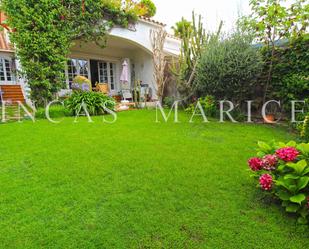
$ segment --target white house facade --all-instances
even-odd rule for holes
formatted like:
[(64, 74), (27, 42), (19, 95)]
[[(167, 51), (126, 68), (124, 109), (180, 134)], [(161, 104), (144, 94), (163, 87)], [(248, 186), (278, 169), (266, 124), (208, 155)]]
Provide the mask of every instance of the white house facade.
[[(72, 82), (75, 77), (79, 75), (87, 77), (91, 81), (93, 88), (98, 83), (108, 83), (109, 95), (120, 95), (123, 88), (120, 78), (124, 61), (128, 63), (128, 74), (129, 74), (127, 86), (128, 90), (132, 90), (137, 81), (151, 92), (153, 101), (157, 99), (156, 90), (156, 86), (154, 80), (154, 72), (150, 34), (151, 30), (165, 27), (165, 25), (148, 18), (140, 18), (138, 22), (133, 26), (129, 28), (115, 27), (111, 30), (107, 38), (106, 48), (102, 48), (93, 42), (85, 43), (81, 41), (75, 41), (69, 55), (66, 71), (66, 88), (60, 91), (59, 95), (64, 95), (69, 94)], [(15, 73), (21, 67), (15, 57), (15, 53), (13, 48), (9, 43), (7, 31), (3, 31), (0, 36), (0, 87), (3, 96), (14, 98), (14, 93), (6, 95), (5, 90), (12, 92), (13, 86), (20, 87), (26, 101), (29, 100), (29, 89), (26, 82), (21, 78), (17, 77)], [(178, 57), (180, 53), (181, 41), (171, 36), (167, 36), (164, 47), (164, 51), (168, 57)]]

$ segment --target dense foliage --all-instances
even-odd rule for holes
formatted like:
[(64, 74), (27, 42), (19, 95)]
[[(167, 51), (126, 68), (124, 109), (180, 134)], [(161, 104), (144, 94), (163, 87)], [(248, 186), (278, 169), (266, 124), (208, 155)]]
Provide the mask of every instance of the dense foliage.
[(133, 1), (127, 0), (125, 5), (122, 5), (121, 0), (89, 0), (85, 1), (77, 0), (55, 0), (51, 1), (47, 0), (23, 0), (19, 1), (3, 0), (1, 6), (5, 13), (9, 16), (8, 23), (13, 31), (10, 35), (11, 41), (15, 44), (17, 51), (17, 55), (21, 62), (23, 72), (28, 80), (31, 90), (31, 98), (35, 101), (37, 105), (42, 105), (48, 100), (61, 88), (63, 83), (65, 63), (73, 40), (80, 39), (87, 41), (92, 41), (102, 46), (105, 46), (105, 40), (108, 30), (116, 24), (126, 27), (129, 23), (137, 20), (139, 14), (146, 11)]
[(253, 88), (260, 73), (262, 68), (262, 59), (258, 50), (252, 46), (248, 37), (236, 33), (231, 36), (221, 41), (216, 39), (213, 39), (202, 54), (197, 67), (196, 78), (194, 83), (198, 96), (213, 95), (216, 99), (221, 100), (227, 99), (232, 101), (235, 103), (239, 103), (250, 98), (254, 90)]
[(115, 106), (115, 100), (112, 98), (101, 93), (97, 92), (83, 92), (79, 91), (81, 92), (74, 92), (70, 97), (70, 98), (65, 101), (65, 105), (74, 115), (79, 114), (79, 113), (84, 111), (82, 104), (83, 105), (84, 104), (88, 111), (90, 115), (98, 115), (106, 113), (105, 107), (106, 108), (110, 110), (114, 110)]
[(254, 173), (253, 176), (259, 180), (259, 184), (262, 189), (269, 192), (281, 201), (283, 206), (288, 213), (295, 213), (299, 216), (298, 221), (303, 224), (308, 223), (309, 211), (309, 143), (295, 144), (297, 143), (292, 141), (286, 144), (279, 142), (280, 143), (273, 142), (271, 145), (263, 142), (258, 143), (259, 147), (257, 157), (251, 158), (248, 162), (249, 166)]
[(215, 117), (217, 112), (217, 108), (215, 99), (213, 96), (207, 95), (207, 96), (199, 98), (197, 101), (189, 105), (185, 110), (187, 112), (191, 114), (195, 113), (196, 114), (200, 114), (201, 111), (200, 110), (197, 105), (198, 101), (202, 108), (204, 113), (207, 117)]
[(286, 105), (284, 106), (289, 106), (291, 100), (303, 100), (309, 96), (309, 35), (305, 35), (289, 43), (287, 43), (277, 48), (275, 53), (273, 73), (270, 89), (271, 91), (270, 97), (279, 99)]
[(157, 10), (155, 5), (152, 0), (141, 0), (140, 3), (145, 9), (146, 7), (146, 11), (145, 16), (147, 17), (151, 17), (155, 16)]
[(179, 22), (177, 22), (172, 28), (174, 32), (174, 35), (179, 38), (184, 39), (192, 34), (193, 29), (192, 24), (193, 23), (187, 20), (183, 17), (182, 18)]

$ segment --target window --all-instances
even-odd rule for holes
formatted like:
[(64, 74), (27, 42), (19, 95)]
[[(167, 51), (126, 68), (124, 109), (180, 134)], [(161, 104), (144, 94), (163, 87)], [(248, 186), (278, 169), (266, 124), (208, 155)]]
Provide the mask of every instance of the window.
[(100, 62), (98, 63), (99, 65), (99, 81), (102, 83), (108, 83), (108, 64), (105, 62)]
[(111, 63), (110, 64), (110, 82), (111, 90), (115, 90), (115, 64)]
[(0, 81), (8, 82), (12, 82), (15, 81), (15, 76), (13, 72), (14, 68), (15, 68), (14, 65), (15, 65), (13, 60), (5, 58), (0, 58)]
[(102, 83), (108, 83), (112, 91), (115, 90), (115, 81), (116, 65), (115, 63), (103, 62), (98, 62), (99, 76), (99, 81)]
[(68, 62), (67, 67), (67, 71), (69, 87), (71, 88), (71, 85), (73, 81), (76, 76), (83, 76), (87, 78), (89, 77), (89, 64), (87, 60), (79, 59), (69, 59)]

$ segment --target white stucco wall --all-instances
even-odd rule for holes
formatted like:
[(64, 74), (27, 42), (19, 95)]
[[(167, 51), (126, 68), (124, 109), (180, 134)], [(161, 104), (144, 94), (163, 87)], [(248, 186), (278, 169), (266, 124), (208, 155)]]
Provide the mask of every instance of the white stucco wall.
[(156, 91), (156, 87), (154, 79), (154, 75), (153, 64), (152, 56), (151, 54), (141, 50), (137, 52), (136, 52), (133, 58), (133, 60), (135, 65), (136, 73), (136, 80), (141, 80), (143, 84), (148, 84), (149, 86), (152, 90), (152, 97), (153, 99), (157, 99)]
[[(142, 20), (141, 20), (136, 23), (135, 27), (135, 31), (131, 29), (125, 29), (120, 27), (116, 27), (111, 30), (110, 35), (117, 37), (119, 37), (135, 43), (141, 47), (142, 48), (149, 51), (150, 52), (152, 52), (152, 48), (150, 38), (150, 32), (152, 29), (165, 28), (162, 26), (157, 24)], [(164, 49), (167, 54), (172, 55), (178, 56), (180, 53), (181, 41), (172, 37), (168, 36), (165, 43)]]

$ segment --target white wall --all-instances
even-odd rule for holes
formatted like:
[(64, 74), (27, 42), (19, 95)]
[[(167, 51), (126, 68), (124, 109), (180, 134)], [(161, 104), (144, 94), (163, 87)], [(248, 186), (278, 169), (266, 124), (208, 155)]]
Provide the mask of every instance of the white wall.
[[(162, 28), (164, 27), (157, 24), (142, 20), (141, 20), (136, 23), (135, 27), (135, 31), (129, 29), (125, 29), (120, 27), (116, 27), (111, 30), (110, 34), (113, 36), (120, 37), (129, 41), (132, 41), (147, 51), (151, 53), (152, 49), (150, 38), (150, 31), (153, 29)], [(167, 54), (178, 56), (180, 53), (181, 41), (170, 36), (168, 36), (165, 43), (164, 49)]]
[(148, 84), (149, 86), (152, 90), (152, 98), (157, 100), (156, 87), (154, 79), (154, 73), (152, 55), (144, 51), (140, 50), (136, 52), (133, 58), (136, 70), (136, 80), (141, 80), (143, 84)]

